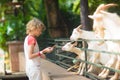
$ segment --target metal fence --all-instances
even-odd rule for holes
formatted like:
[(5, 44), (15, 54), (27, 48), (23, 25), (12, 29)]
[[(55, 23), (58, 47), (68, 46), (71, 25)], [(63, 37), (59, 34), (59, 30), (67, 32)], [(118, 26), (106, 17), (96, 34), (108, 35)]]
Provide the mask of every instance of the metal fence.
[[(64, 44), (65, 46), (65, 43), (70, 42), (70, 40), (65, 38), (60, 38), (62, 39), (51, 39), (53, 40), (49, 41), (49, 44), (53, 44), (57, 46), (56, 47), (53, 53), (54, 54), (50, 54), (55, 56), (51, 56), (55, 59), (50, 59), (50, 58), (48, 59), (55, 63), (67, 69), (68, 68), (73, 65), (72, 61), (75, 59), (76, 55), (74, 55), (74, 54), (70, 52), (62, 51), (61, 48)], [(78, 42), (81, 42), (82, 41), (83, 45), (83, 47), (79, 49), (84, 50), (85, 54), (85, 61), (83, 60), (78, 60), (86, 63), (86, 67), (84, 74), (85, 76), (91, 78), (93, 80), (95, 80), (100, 79), (100, 80), (102, 79), (101, 78), (94, 74), (90, 73), (89, 74), (86, 70), (87, 70), (87, 65), (89, 64), (93, 65), (97, 67), (109, 69), (111, 71), (120, 73), (120, 70), (118, 70), (104, 66), (104, 65), (92, 63), (87, 60), (87, 53), (88, 51), (97, 52), (101, 52), (107, 54), (117, 54), (115, 55), (119, 54), (120, 54), (120, 53), (114, 52), (102, 51), (90, 49), (87, 49), (86, 42), (89, 41), (101, 41), (99, 38), (99, 40), (95, 39), (95, 40), (94, 39), (88, 40), (82, 39), (82, 40), (78, 40)], [(113, 39), (109, 40), (105, 39), (107, 40), (101, 40), (104, 41), (116, 41), (116, 42), (120, 40), (111, 40)], [(101, 80), (106, 80), (107, 79), (103, 79)]]

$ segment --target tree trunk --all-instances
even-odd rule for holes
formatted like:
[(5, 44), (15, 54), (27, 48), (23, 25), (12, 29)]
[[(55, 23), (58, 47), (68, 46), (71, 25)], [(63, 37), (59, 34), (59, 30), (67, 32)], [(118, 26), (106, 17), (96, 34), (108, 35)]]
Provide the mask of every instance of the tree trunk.
[(44, 0), (46, 10), (47, 14), (48, 29), (49, 33), (52, 38), (67, 37), (68, 35), (68, 30), (65, 23), (64, 22), (64, 21), (61, 16), (60, 14), (58, 4), (59, 6), (58, 1), (59, 0)]
[(92, 27), (90, 25), (90, 19), (88, 17), (89, 12), (88, 7), (88, 0), (80, 0), (80, 4), (81, 12), (80, 16), (81, 18), (81, 24), (83, 25), (83, 29), (86, 30), (92, 30)]

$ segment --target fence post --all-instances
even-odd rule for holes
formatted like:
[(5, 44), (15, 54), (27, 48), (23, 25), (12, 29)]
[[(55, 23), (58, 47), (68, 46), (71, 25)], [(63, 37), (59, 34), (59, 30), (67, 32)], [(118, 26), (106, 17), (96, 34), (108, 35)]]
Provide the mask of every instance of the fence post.
[(17, 53), (22, 52), (24, 52), (23, 47), (23, 42), (19, 41), (10, 41), (8, 42), (7, 42), (9, 50), (10, 58), (11, 68), (12, 72), (19, 72), (19, 66), (20, 68), (19, 61), (19, 54)]
[[(84, 39), (82, 42), (85, 54), (85, 61), (87, 61), (87, 52), (86, 48), (88, 48), (88, 45), (86, 41)], [(85, 72), (87, 72), (87, 63), (85, 63)], [(86, 77), (86, 74), (85, 75)]]

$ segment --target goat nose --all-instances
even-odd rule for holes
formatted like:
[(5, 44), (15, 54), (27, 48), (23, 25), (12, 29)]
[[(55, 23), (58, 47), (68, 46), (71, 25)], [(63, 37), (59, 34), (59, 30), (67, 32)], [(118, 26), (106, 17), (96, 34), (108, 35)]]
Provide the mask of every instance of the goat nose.
[(64, 50), (64, 47), (62, 47), (62, 50)]

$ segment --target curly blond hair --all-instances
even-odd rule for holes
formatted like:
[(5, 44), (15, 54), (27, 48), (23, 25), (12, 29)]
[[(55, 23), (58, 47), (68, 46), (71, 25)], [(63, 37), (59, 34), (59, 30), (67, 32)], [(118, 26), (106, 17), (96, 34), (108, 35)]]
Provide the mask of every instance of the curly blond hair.
[(37, 28), (42, 28), (42, 30), (43, 32), (46, 28), (42, 21), (38, 20), (40, 19), (34, 18), (28, 22), (26, 26), (26, 34), (28, 34), (33, 30)]

